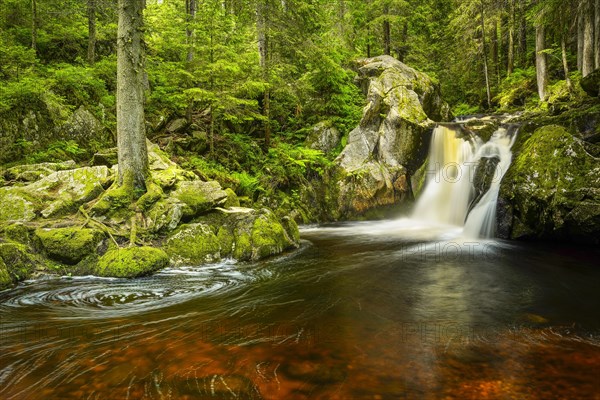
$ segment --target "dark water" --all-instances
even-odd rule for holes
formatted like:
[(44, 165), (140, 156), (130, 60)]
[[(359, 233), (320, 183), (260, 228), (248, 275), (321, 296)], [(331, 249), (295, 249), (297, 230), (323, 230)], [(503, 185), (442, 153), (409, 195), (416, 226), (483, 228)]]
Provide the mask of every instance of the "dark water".
[(304, 245), (297, 251), (257, 264), (232, 263), (168, 270), (156, 276), (136, 280), (47, 278), (25, 283), (12, 290), (0, 292), (0, 399), (259, 399), (600, 399), (600, 251), (552, 244), (544, 246), (493, 241), (481, 242), (459, 240), (457, 230), (424, 228), (412, 222), (349, 224), (303, 230)]

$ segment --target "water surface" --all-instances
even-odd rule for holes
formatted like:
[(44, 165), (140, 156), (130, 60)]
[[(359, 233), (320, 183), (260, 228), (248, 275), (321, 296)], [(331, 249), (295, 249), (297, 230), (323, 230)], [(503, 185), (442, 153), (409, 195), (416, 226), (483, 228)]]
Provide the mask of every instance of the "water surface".
[(589, 248), (460, 239), (461, 229), (403, 220), (383, 222), (348, 223), (302, 229), (303, 246), (296, 251), (258, 263), (225, 263), (166, 270), (157, 275), (137, 280), (85, 278), (42, 278), (0, 293), (0, 399), (210, 399), (215, 398), (328, 399), (599, 399), (600, 387), (596, 376), (600, 366), (600, 268), (596, 267), (600, 252)]

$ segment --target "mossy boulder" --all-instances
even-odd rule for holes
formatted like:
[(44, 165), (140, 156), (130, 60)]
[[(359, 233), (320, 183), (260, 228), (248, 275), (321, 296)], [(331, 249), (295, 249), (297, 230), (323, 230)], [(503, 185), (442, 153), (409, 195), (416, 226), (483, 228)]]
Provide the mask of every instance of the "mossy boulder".
[(32, 229), (25, 225), (21, 223), (15, 223), (4, 227), (3, 235), (6, 239), (23, 244), (29, 245), (31, 242), (31, 233)]
[(521, 239), (525, 238), (542, 239), (577, 240), (598, 243), (600, 239), (600, 160), (587, 152), (583, 142), (566, 131), (563, 127), (552, 125), (539, 128), (526, 140), (517, 144), (514, 149), (515, 155), (511, 166), (502, 181), (498, 208), (499, 234), (503, 237)]
[(82, 229), (74, 227), (69, 227), (65, 228), (54, 228), (36, 229), (35, 236), (43, 251), (50, 259), (71, 265), (77, 264), (87, 256), (97, 252), (98, 247), (105, 237), (104, 233), (98, 230), (92, 229)]
[(589, 96), (596, 97), (600, 96), (600, 69), (597, 69), (585, 77), (581, 79), (580, 83), (582, 88)]
[(30, 193), (25, 190), (21, 187), (0, 187), (0, 204), (2, 205), (0, 208), (0, 223), (28, 222), (36, 218), (38, 210), (41, 208), (40, 200)]
[(32, 196), (38, 197), (45, 204), (40, 213), (45, 218), (61, 216), (76, 211), (78, 207), (98, 197), (112, 181), (113, 177), (112, 171), (105, 166), (97, 166), (95, 167), (87, 167), (55, 172), (48, 176), (23, 188), (28, 193)]
[(228, 194), (221, 187), (219, 183), (215, 181), (204, 182), (199, 180), (187, 181), (181, 182), (177, 185), (177, 189), (170, 195), (185, 205), (183, 212), (183, 217), (189, 219), (208, 211), (217, 206), (222, 205), (228, 200)]
[(155, 233), (165, 231), (171, 231), (177, 228), (183, 215), (183, 211), (185, 204), (178, 200), (173, 198), (165, 198), (167, 199), (162, 199), (155, 203), (144, 215), (147, 229), (151, 232)]
[(391, 206), (403, 200), (412, 198), (410, 176), (416, 172), (425, 161), (432, 131), (435, 125), (434, 120), (443, 120), (449, 117), (448, 106), (441, 100), (439, 84), (426, 75), (411, 68), (390, 56), (382, 56), (369, 59), (359, 60), (358, 78), (368, 98), (359, 126), (349, 133), (348, 143), (336, 160), (333, 172), (339, 178), (330, 180), (339, 186), (338, 214), (343, 218), (353, 218), (364, 215), (374, 209)]
[(57, 171), (66, 170), (70, 170), (75, 168), (75, 162), (71, 160), (69, 161), (54, 163), (44, 163), (21, 165), (15, 166), (7, 169), (4, 175), (7, 180), (12, 180), (26, 182), (33, 182), (52, 174)]
[(165, 249), (175, 264), (200, 264), (208, 262), (215, 262), (221, 259), (229, 257), (242, 261), (259, 259), (283, 252), (285, 249), (299, 246), (299, 232), (296, 224), (292, 219), (287, 218), (280, 221), (274, 213), (267, 209), (257, 210), (239, 207), (214, 212), (201, 217), (198, 222), (181, 226), (165, 241)]
[(331, 153), (339, 146), (342, 136), (338, 129), (329, 121), (322, 121), (312, 127), (305, 141), (305, 146), (309, 148), (322, 151), (324, 153)]
[(163, 250), (152, 247), (130, 247), (128, 248), (121, 248), (109, 250), (100, 258), (93, 272), (96, 276), (126, 278), (133, 278), (148, 275), (169, 265), (169, 257)]
[(240, 207), (240, 201), (236, 193), (230, 188), (226, 188), (225, 191), (227, 195), (227, 199), (223, 205), (223, 207), (227, 208), (236, 207)]
[(221, 259), (221, 244), (215, 232), (214, 227), (203, 223), (196, 223), (194, 224), (188, 224), (180, 226), (169, 238), (165, 244), (165, 249), (171, 258), (174, 264), (180, 265), (183, 264), (200, 264), (217, 261)]
[(11, 285), (29, 278), (31, 275), (41, 263), (37, 258), (33, 256), (27, 246), (12, 242), (0, 242), (0, 289), (4, 288)]

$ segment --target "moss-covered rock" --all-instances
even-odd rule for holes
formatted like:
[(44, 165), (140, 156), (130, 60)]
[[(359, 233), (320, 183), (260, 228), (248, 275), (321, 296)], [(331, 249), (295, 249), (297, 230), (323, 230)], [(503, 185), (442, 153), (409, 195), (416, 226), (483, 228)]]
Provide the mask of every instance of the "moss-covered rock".
[(173, 231), (179, 224), (183, 215), (183, 211), (185, 204), (174, 198), (168, 198), (166, 199), (162, 199), (157, 202), (144, 214), (145, 216), (146, 226), (149, 231), (155, 233), (165, 231)]
[(309, 148), (322, 151), (324, 153), (331, 153), (339, 146), (342, 136), (338, 129), (329, 121), (322, 121), (311, 128), (305, 142), (305, 146)]
[(70, 161), (55, 163), (45, 163), (21, 165), (12, 167), (7, 170), (4, 175), (8, 180), (12, 180), (26, 182), (33, 182), (52, 174), (57, 171), (74, 169), (76, 165), (74, 161), (70, 160)]
[(187, 181), (181, 182), (177, 185), (177, 189), (172, 193), (172, 197), (185, 204), (183, 211), (183, 216), (188, 219), (199, 215), (217, 206), (222, 205), (227, 201), (228, 195), (221, 187), (219, 183), (215, 181), (204, 182), (199, 180)]
[(188, 264), (200, 264), (217, 261), (221, 259), (221, 244), (215, 232), (215, 228), (209, 225), (202, 223), (188, 224), (180, 226), (167, 240), (165, 244), (165, 250), (175, 265)]
[(36, 213), (41, 207), (40, 200), (20, 187), (0, 187), (0, 204), (2, 205), (0, 208), (0, 223), (28, 222), (36, 218)]
[(163, 250), (152, 247), (130, 247), (128, 248), (121, 248), (109, 250), (99, 259), (94, 272), (96, 275), (106, 277), (131, 278), (148, 275), (169, 265), (169, 257)]
[(2, 290), (8, 287), (10, 287), (13, 283), (13, 281), (8, 271), (8, 269), (6, 265), (2, 259), (0, 259), (0, 290)]
[(498, 209), (499, 225), (499, 234), (504, 237), (517, 238), (534, 238), (589, 241), (598, 243), (600, 239), (600, 159), (594, 157), (587, 152), (583, 142), (566, 131), (563, 127), (554, 125), (543, 127), (535, 131), (526, 141), (519, 143), (514, 147), (515, 157), (502, 182)]
[[(410, 176), (418, 170), (425, 160), (435, 120), (445, 119), (449, 116), (448, 107), (441, 99), (439, 84), (429, 77), (388, 56), (383, 56), (359, 61), (358, 77), (367, 95), (367, 102), (359, 126), (350, 133), (347, 145), (335, 161), (336, 167), (331, 171), (339, 178), (330, 180), (339, 187), (338, 214), (343, 218), (356, 218), (374, 209), (392, 206), (405, 199), (412, 199)], [(328, 193), (337, 193), (334, 189)]]
[(87, 167), (63, 171), (58, 171), (40, 180), (25, 187), (24, 189), (33, 196), (41, 197), (44, 202), (45, 207), (41, 210), (41, 215), (47, 218), (61, 216), (76, 211), (79, 206), (96, 198), (103, 192), (105, 187), (109, 185), (113, 178), (112, 171), (105, 166), (99, 166), (95, 167)]
[(70, 227), (66, 228), (56, 228), (36, 229), (35, 236), (44, 252), (49, 258), (63, 263), (73, 265), (79, 262), (87, 256), (96, 252), (98, 247), (104, 238), (104, 233), (98, 230), (92, 229), (83, 229), (75, 227)]
[(15, 223), (5, 227), (3, 235), (6, 239), (23, 244), (29, 245), (31, 242), (31, 229), (23, 224), (21, 223)]
[[(31, 275), (41, 263), (40, 261), (33, 256), (28, 248), (24, 245), (11, 242), (0, 242), (0, 259), (2, 264), (0, 264), (0, 269), (5, 271), (0, 273), (3, 277), (0, 280), (7, 286), (29, 278)], [(9, 283), (6, 277), (7, 273), (11, 281)], [(0, 283), (1, 288), (2, 283)]]
[(223, 205), (223, 207), (227, 208), (236, 207), (240, 207), (240, 201), (236, 193), (230, 188), (226, 188), (225, 191), (227, 195), (227, 199)]

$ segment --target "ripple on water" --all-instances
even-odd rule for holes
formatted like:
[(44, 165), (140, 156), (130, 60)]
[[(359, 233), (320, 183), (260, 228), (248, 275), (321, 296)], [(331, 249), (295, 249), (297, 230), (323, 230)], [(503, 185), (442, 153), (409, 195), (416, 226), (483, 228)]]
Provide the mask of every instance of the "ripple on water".
[(72, 277), (47, 277), (37, 280), (26, 281), (14, 289), (0, 293), (0, 310), (10, 308), (34, 308), (38, 311), (60, 310), (60, 315), (75, 318), (95, 318), (123, 316), (165, 307), (184, 302), (192, 298), (238, 287), (245, 282), (251, 281), (257, 277), (246, 269), (239, 269), (233, 261), (225, 261), (221, 263), (201, 266), (186, 266), (174, 268), (168, 268), (153, 276), (139, 279), (127, 279), (101, 278), (92, 276), (71, 278)]

